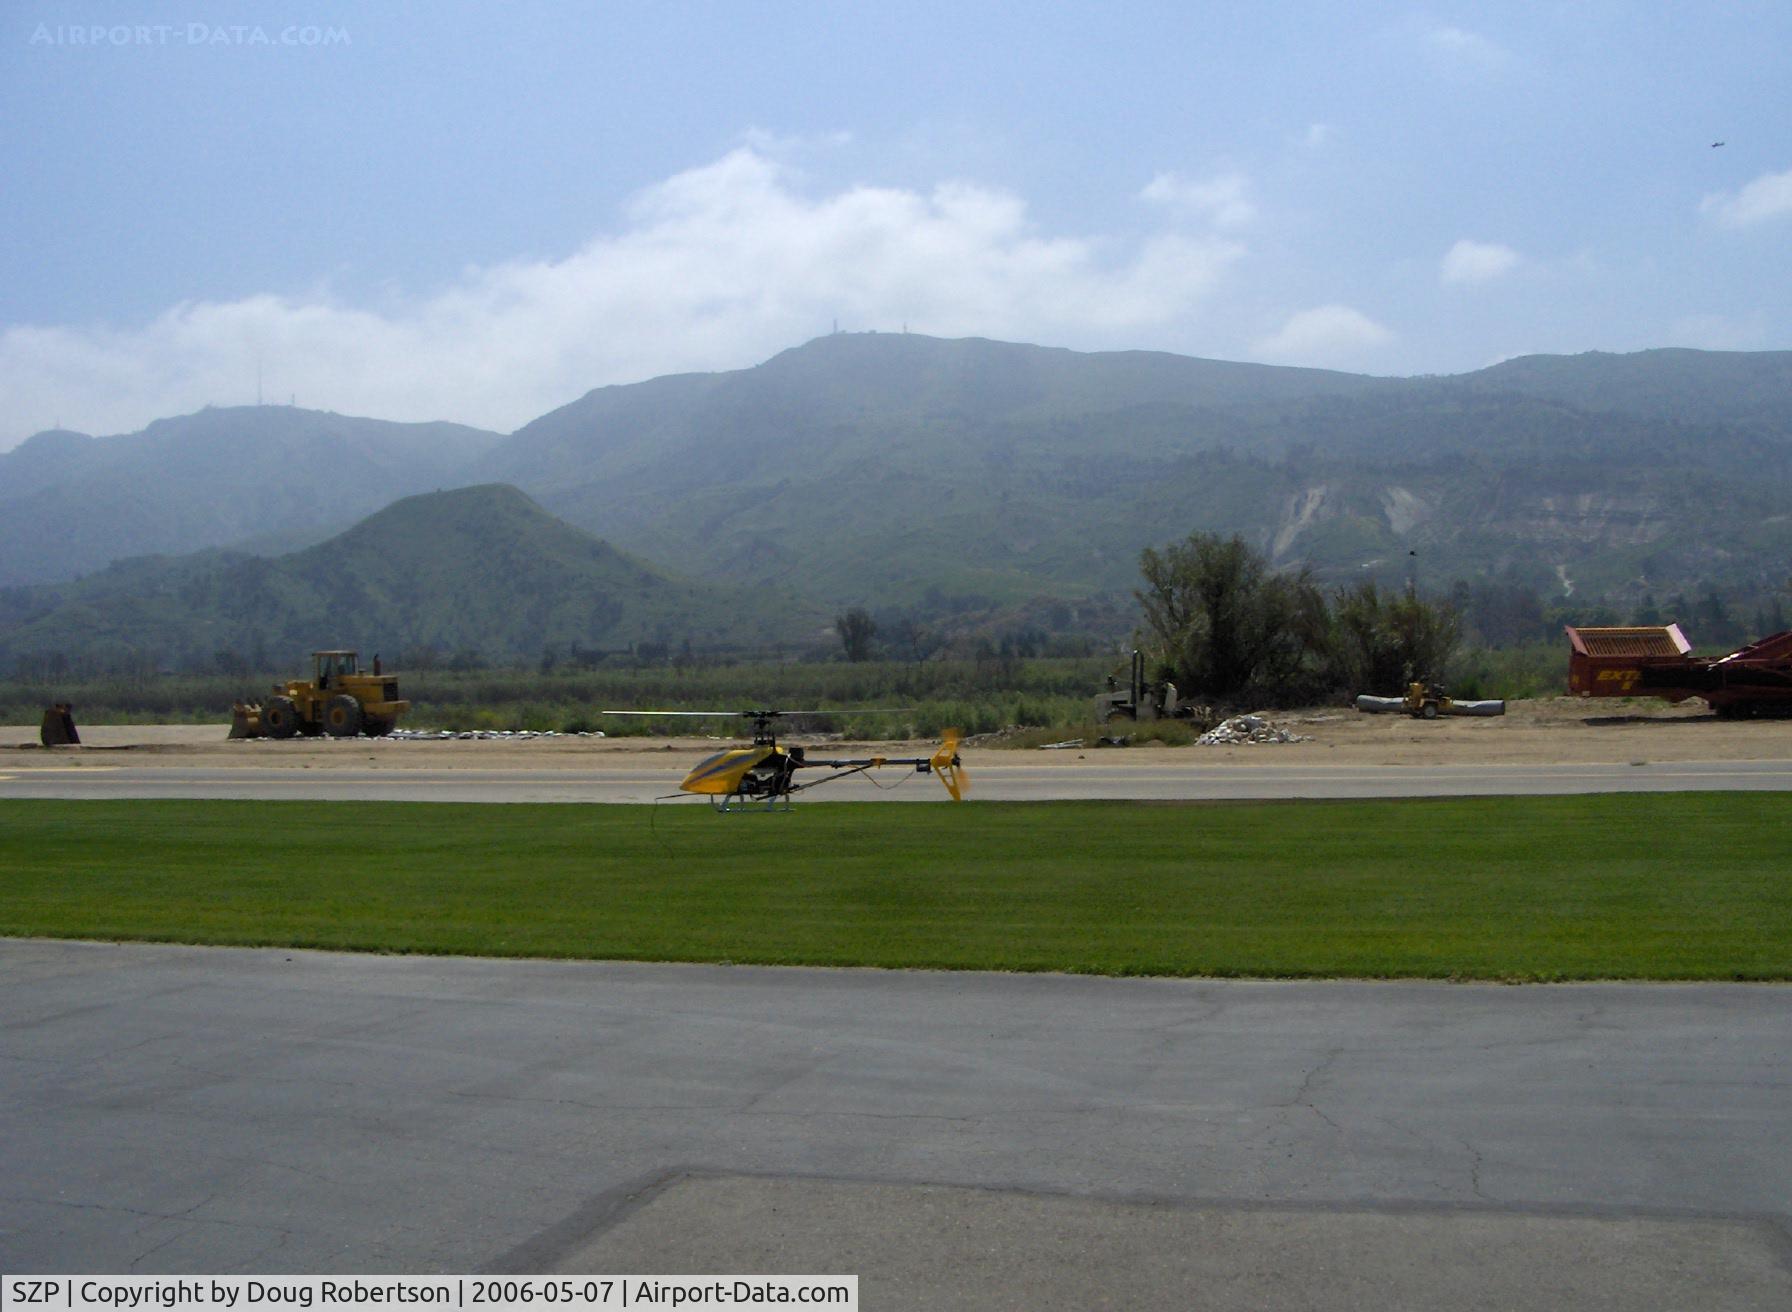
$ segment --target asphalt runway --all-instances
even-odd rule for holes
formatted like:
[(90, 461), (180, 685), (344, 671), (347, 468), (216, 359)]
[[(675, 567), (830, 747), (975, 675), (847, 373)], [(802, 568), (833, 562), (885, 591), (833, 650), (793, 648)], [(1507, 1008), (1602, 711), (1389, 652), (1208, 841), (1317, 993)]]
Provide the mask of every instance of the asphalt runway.
[(864, 1308), (1786, 1308), (1792, 1301), (1792, 994), (1782, 987), (1232, 982), (467, 960), (0, 940), (0, 1269), (23, 1272), (741, 1271), (858, 1273)]
[[(1666, 762), (1433, 766), (1252, 764), (1247, 766), (1192, 763), (1187, 756), (1155, 763), (992, 764), (987, 756), (968, 759), (974, 799), (1013, 801), (1095, 799), (1152, 801), (1562, 794), (1711, 790), (1792, 791), (1792, 761)], [(93, 763), (0, 770), (0, 798), (173, 798), (497, 802), (639, 803), (674, 794), (686, 761), (664, 767), (596, 768), (424, 769), (135, 766)], [(945, 794), (936, 779), (889, 769), (876, 777), (846, 780), (814, 792), (813, 800), (941, 801)]]
[[(0, 941), (0, 1271), (19, 1272), (737, 1271), (857, 1273), (865, 1307), (1783, 1308), (1792, 1305), (1792, 996), (1784, 987), (1235, 983), (475, 961)], [(973, 756), (974, 797), (1000, 800), (1351, 797), (1792, 788), (1792, 762), (1427, 766), (1075, 762), (992, 764)], [(641, 802), (672, 792), (680, 762), (585, 769), (413, 769), (114, 766), (98, 755), (76, 763), (0, 770), (0, 797)], [(826, 789), (817, 799), (941, 801), (936, 780), (890, 775)]]

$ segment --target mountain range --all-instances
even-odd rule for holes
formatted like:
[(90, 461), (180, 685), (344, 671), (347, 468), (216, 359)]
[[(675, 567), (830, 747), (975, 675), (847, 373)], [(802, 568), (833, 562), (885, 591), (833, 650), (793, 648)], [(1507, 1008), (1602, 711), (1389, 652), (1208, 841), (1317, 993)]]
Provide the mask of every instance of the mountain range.
[(275, 551), (320, 540), (404, 496), (462, 484), (468, 465), (504, 439), (498, 434), (451, 423), (402, 424), (280, 406), (210, 408), (182, 417), (159, 420), (137, 433), (102, 439), (60, 429), (41, 432), (0, 457), (0, 585), (68, 580), (123, 558), (153, 553), (182, 553), (223, 546)]
[[(752, 368), (601, 388), (504, 436), (451, 424), (391, 424), (276, 406), (208, 410), (114, 439), (44, 432), (0, 458), (0, 583), (59, 585), (125, 557), (229, 548), (227, 555), (117, 564), (99, 574), (298, 568), (302, 547), (346, 552), (344, 530), (378, 508), (426, 489), (510, 485), (542, 510), (674, 587), (710, 585), (709, 601), (678, 593), (696, 616), (734, 596), (749, 611), (804, 605), (805, 623), (848, 605), (929, 612), (1129, 596), (1141, 550), (1200, 530), (1242, 534), (1282, 565), (1309, 564), (1326, 581), (1497, 579), (1564, 596), (1622, 602), (1710, 585), (1761, 595), (1785, 583), (1792, 544), (1792, 354), (1679, 351), (1525, 357), (1453, 377), (1387, 378), (1135, 352), (1083, 353), (1011, 343), (872, 333), (821, 337)], [(381, 562), (364, 550), (333, 562), (371, 590), (334, 599), (339, 606), (420, 606), (451, 580), (421, 571), (395, 593), (372, 592)], [(459, 604), (496, 632), (496, 611), (462, 593)], [(530, 631), (568, 635), (581, 625), (562, 614)], [(659, 620), (630, 618), (616, 633), (647, 634)], [(539, 604), (512, 587), (504, 605)]]
[(258, 670), (285, 664), (307, 650), (340, 647), (402, 655), (411, 665), (471, 653), (483, 660), (515, 664), (642, 647), (763, 648), (777, 643), (820, 639), (830, 620), (820, 608), (790, 597), (742, 595), (738, 590), (677, 578), (551, 516), (514, 487), (486, 485), (407, 497), (321, 544), (273, 558), (217, 549), (179, 557), (135, 557), (70, 583), (0, 590), (0, 662), (54, 668), (53, 653), (76, 653), (101, 668), (195, 669), (239, 663)]

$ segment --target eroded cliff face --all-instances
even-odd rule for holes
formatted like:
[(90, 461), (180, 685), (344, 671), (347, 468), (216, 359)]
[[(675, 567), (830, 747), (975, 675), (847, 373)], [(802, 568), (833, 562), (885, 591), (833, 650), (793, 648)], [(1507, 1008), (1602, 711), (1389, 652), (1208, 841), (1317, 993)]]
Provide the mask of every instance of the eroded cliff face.
[(1283, 498), (1270, 535), (1272, 554), (1279, 558), (1298, 553), (1302, 542), (1317, 529), (1340, 518), (1370, 519), (1394, 538), (1446, 538), (1470, 529), (1497, 532), (1538, 545), (1569, 545), (1581, 548), (1647, 546), (1671, 531), (1685, 504), (1660, 489), (1635, 487), (1600, 490), (1554, 491), (1509, 486), (1505, 480), (1489, 480), (1464, 489), (1439, 479), (1439, 485), (1388, 484), (1351, 487), (1336, 480), (1305, 486)]
[(1770, 495), (1765, 487), (1754, 495), (1729, 483), (1654, 470), (1616, 471), (1594, 483), (1580, 471), (1479, 471), (1466, 468), (1459, 473), (1405, 471), (1396, 482), (1369, 472), (1326, 471), (1323, 479), (1293, 479), (1275, 504), (1261, 539), (1278, 566), (1311, 565), (1323, 578), (1406, 577), (1416, 551), (1425, 576), (1435, 581), (1516, 570), (1550, 582), (1564, 593), (1598, 591), (1620, 596), (1652, 589), (1692, 587), (1714, 573), (1782, 577), (1787, 571), (1774, 543), (1792, 544), (1792, 514), (1753, 500)]
[(1660, 496), (1640, 490), (1544, 495), (1531, 500), (1515, 502), (1488, 522), (1502, 531), (1542, 546), (1556, 545), (1583, 549), (1645, 546), (1660, 540), (1671, 528), (1671, 508)]
[(1392, 532), (1404, 536), (1431, 518), (1436, 509), (1436, 505), (1406, 486), (1390, 485), (1382, 489), (1380, 499), (1382, 513)]
[(1326, 484), (1316, 484), (1302, 489), (1285, 500), (1280, 521), (1274, 531), (1271, 547), (1272, 557), (1279, 559), (1284, 558), (1308, 529), (1322, 517), (1331, 518), (1337, 514), (1336, 506), (1329, 515), (1326, 511), (1326, 501), (1329, 490)]

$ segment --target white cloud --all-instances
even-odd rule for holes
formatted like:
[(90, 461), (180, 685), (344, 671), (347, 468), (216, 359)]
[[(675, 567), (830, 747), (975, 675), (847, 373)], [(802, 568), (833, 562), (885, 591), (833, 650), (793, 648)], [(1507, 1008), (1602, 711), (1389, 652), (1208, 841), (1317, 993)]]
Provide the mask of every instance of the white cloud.
[(1510, 247), (1495, 243), (1485, 243), (1464, 239), (1456, 242), (1442, 259), (1439, 278), (1446, 283), (1480, 283), (1499, 277), (1509, 272), (1521, 262), (1521, 256)]
[(1316, 150), (1322, 149), (1331, 143), (1336, 137), (1336, 129), (1332, 125), (1321, 122), (1314, 122), (1308, 126), (1303, 138), (1304, 145), (1309, 149)]
[(1706, 196), (1701, 203), (1700, 210), (1721, 226), (1733, 228), (1744, 227), (1792, 215), (1792, 170), (1776, 174), (1765, 174), (1754, 179), (1735, 193), (1716, 193)]
[(1510, 61), (1510, 55), (1503, 47), (1480, 33), (1449, 25), (1440, 25), (1429, 28), (1424, 34), (1424, 41), (1428, 49), (1449, 62), (1485, 70), (1497, 69)]
[(253, 400), (258, 359), (271, 397), (349, 413), (399, 419), (448, 418), (508, 430), (599, 385), (678, 371), (744, 367), (829, 328), (900, 327), (937, 334), (1006, 336), (1086, 347), (1125, 345), (1188, 322), (1244, 248), (1215, 230), (1245, 202), (1212, 192), (1203, 229), (1169, 231), (1127, 244), (1036, 233), (1021, 197), (960, 181), (923, 192), (861, 185), (817, 198), (802, 195), (781, 165), (750, 145), (646, 190), (626, 208), (623, 225), (564, 258), (473, 268), (440, 292), (364, 308), (321, 294), (175, 305), (148, 323), (129, 327), (17, 326), (0, 333), (0, 449), (53, 422), (101, 433), (131, 430), (156, 417)]
[(1386, 344), (1394, 338), (1390, 331), (1353, 308), (1339, 304), (1331, 304), (1297, 312), (1290, 317), (1279, 331), (1256, 342), (1255, 347), (1258, 354), (1270, 359), (1299, 364), (1316, 365), (1343, 362)]
[(1140, 193), (1142, 199), (1170, 207), (1187, 215), (1204, 220), (1221, 229), (1236, 229), (1246, 226), (1255, 218), (1256, 209), (1249, 197), (1249, 180), (1238, 174), (1223, 175), (1203, 181), (1186, 179), (1172, 172), (1161, 172)]

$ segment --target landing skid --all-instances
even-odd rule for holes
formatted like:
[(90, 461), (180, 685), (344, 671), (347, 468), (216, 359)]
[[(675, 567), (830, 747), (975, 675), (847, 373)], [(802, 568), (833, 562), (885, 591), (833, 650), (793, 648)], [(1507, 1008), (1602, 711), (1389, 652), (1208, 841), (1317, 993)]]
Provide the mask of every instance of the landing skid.
[(740, 794), (731, 794), (724, 796), (714, 796), (710, 798), (712, 809), (718, 813), (731, 814), (762, 813), (786, 813), (793, 810), (793, 798), (789, 795), (761, 797), (747, 797)]

